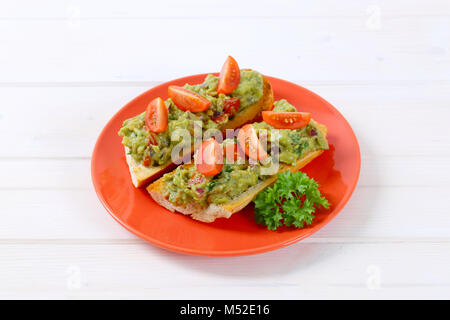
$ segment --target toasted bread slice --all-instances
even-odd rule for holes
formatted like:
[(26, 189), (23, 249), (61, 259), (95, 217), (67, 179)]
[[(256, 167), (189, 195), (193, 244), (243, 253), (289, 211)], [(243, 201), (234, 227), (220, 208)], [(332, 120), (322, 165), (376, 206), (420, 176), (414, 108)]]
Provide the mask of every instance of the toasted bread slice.
[[(271, 108), (273, 104), (273, 93), (271, 85), (267, 78), (263, 75), (263, 95), (259, 100), (238, 113), (235, 117), (220, 128), (223, 132), (227, 129), (234, 129), (238, 128), (244, 124), (251, 121), (263, 111)], [(151, 180), (153, 180), (165, 173), (175, 166), (171, 161), (163, 165), (154, 167), (146, 167), (134, 160), (131, 155), (128, 154), (127, 148), (125, 148), (126, 160), (128, 164), (133, 184), (136, 187), (141, 187)]]
[(133, 185), (136, 187), (140, 187), (144, 185), (152, 179), (155, 179), (161, 176), (175, 166), (171, 161), (164, 165), (155, 167), (147, 167), (136, 161), (128, 152), (128, 148), (125, 146), (125, 151), (126, 159), (129, 169)]
[[(260, 192), (272, 184), (277, 180), (277, 175), (273, 175), (265, 180), (250, 188), (238, 197), (225, 204), (219, 205), (215, 204), (211, 204), (206, 208), (201, 208), (194, 203), (188, 205), (183, 207), (174, 205), (165, 198), (163, 194), (164, 188), (164, 183), (161, 178), (148, 186), (147, 190), (155, 201), (162, 206), (173, 212), (177, 211), (189, 216), (192, 218), (204, 222), (212, 222), (218, 218), (229, 218), (234, 213), (239, 211), (249, 204), (256, 196)], [(293, 165), (281, 165), (279, 172), (288, 170), (295, 172), (301, 169), (318, 156), (323, 153), (323, 150), (318, 150), (306, 154)], [(318, 123), (319, 128), (326, 137), (327, 132), (327, 127)]]
[(270, 83), (267, 78), (263, 75), (263, 95), (258, 101), (251, 105), (246, 108), (240, 112), (231, 120), (221, 127), (221, 130), (224, 131), (227, 129), (235, 129), (240, 127), (248, 122), (253, 122), (256, 117), (260, 115), (262, 111), (267, 110), (272, 108), (274, 100), (272, 87)]

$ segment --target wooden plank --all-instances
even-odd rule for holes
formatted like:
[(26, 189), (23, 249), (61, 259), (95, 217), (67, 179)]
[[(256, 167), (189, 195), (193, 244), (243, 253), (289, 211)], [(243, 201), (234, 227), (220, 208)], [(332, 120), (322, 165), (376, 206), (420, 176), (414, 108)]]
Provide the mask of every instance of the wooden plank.
[(247, 257), (227, 258), (207, 258), (181, 255), (161, 250), (145, 244), (105, 245), (56, 245), (40, 244), (16, 245), (12, 244), (0, 245), (0, 298), (137, 298), (178, 299), (182, 298), (199, 299), (226, 299), (232, 297), (236, 299), (275, 299), (354, 298), (358, 299), (375, 298), (433, 298), (450, 299), (450, 275), (448, 271), (450, 243), (440, 243), (338, 244), (307, 244), (303, 243), (269, 253)]
[[(90, 172), (90, 159), (28, 159), (0, 159), (0, 190), (19, 190), (39, 189), (68, 190), (73, 189), (90, 190), (92, 186)], [(409, 159), (402, 157), (377, 157), (369, 155), (363, 158), (361, 174), (358, 185), (362, 187), (392, 187), (396, 188), (409, 187), (425, 188), (432, 187), (446, 187), (450, 178), (449, 157), (420, 157)]]
[[(350, 242), (412, 239), (427, 240), (449, 239), (450, 216), (446, 207), (442, 205), (450, 191), (449, 186), (433, 187), (390, 187), (386, 186), (370, 187), (361, 186), (357, 188), (351, 200), (336, 219), (312, 237), (310, 241), (346, 241)], [(0, 240), (17, 239), (137, 239), (113, 220), (99, 202), (91, 187), (87, 190), (75, 189), (63, 190), (48, 189), (35, 190), (31, 189), (13, 190), (0, 190), (0, 208), (3, 220), (8, 222), (0, 225)]]
[(240, 1), (218, 0), (213, 2), (204, 0), (192, 0), (187, 3), (181, 0), (152, 1), (136, 0), (130, 0), (124, 8), (122, 1), (94, 1), (82, 0), (66, 2), (55, 0), (46, 0), (38, 2), (23, 1), (3, 1), (0, 5), (0, 19), (65, 19), (78, 16), (82, 19), (130, 19), (184, 17), (229, 17), (243, 16), (258, 17), (325, 16), (329, 17), (350, 16), (364, 16), (370, 13), (368, 8), (375, 5), (380, 8), (380, 13), (389, 17), (396, 16), (416, 15), (421, 16), (450, 14), (450, 9), (447, 1), (443, 0), (422, 1), (418, 0), (376, 1), (347, 1), (343, 2), (332, 0), (322, 0), (311, 3), (297, 3), (287, 0), (280, 0), (275, 3), (269, 0), (249, 0), (244, 2)]
[[(449, 216), (445, 201), (449, 194), (450, 162), (450, 133), (448, 129), (450, 86), (450, 7), (447, 0), (351, 1), (320, 0), (313, 3), (260, 0), (231, 3), (227, 1), (178, 0), (158, 1), (130, 0), (125, 7), (121, 1), (69, 1), (45, 0), (39, 1), (0, 1), (0, 133), (3, 137), (0, 155), (0, 279), (0, 298), (168, 298), (246, 299), (367, 298), (450, 298)], [(267, 74), (294, 81), (312, 89), (338, 107), (354, 128), (360, 142), (363, 160), (360, 182), (350, 202), (335, 220), (313, 236), (287, 248), (255, 256), (224, 259), (195, 257), (172, 253), (146, 243), (125, 230), (109, 216), (97, 199), (90, 181), (90, 155), (97, 136), (108, 119), (131, 98), (159, 82), (190, 74), (218, 70), (226, 54), (233, 54), (243, 67), (249, 66)]]
[[(262, 72), (290, 80), (341, 82), (360, 82), (381, 83), (443, 81), (450, 82), (450, 32), (450, 20), (445, 16), (418, 18), (414, 16), (394, 18), (383, 18), (375, 27), (370, 24), (366, 13), (361, 16), (330, 18), (326, 16), (279, 18), (236, 17), (233, 21), (233, 29), (237, 31), (224, 47), (224, 39), (229, 38), (230, 31), (229, 24), (222, 19), (210, 18), (200, 19), (180, 18), (104, 20), (0, 20), (0, 44), (5, 50), (0, 50), (0, 83), (6, 84), (26, 82), (44, 83), (48, 82), (93, 81), (165, 81), (185, 75), (218, 70), (227, 54), (235, 55), (242, 67), (251, 67)], [(192, 37), (200, 31), (202, 40), (192, 45)]]
[(121, 239), (129, 239), (136, 238), (119, 225), (107, 212), (98, 200), (93, 189), (88, 190), (4, 190), (0, 191), (0, 198), (4, 201), (0, 206), (2, 214), (7, 222), (0, 225), (0, 238), (5, 239), (65, 239), (69, 238), (94, 239), (110, 238)]
[(0, 131), (2, 135), (10, 131), (20, 118), (20, 130), (15, 129), (14, 132), (22, 137), (20, 145), (12, 140), (5, 140), (4, 148), (11, 150), (1, 153), (0, 157), (60, 157), (64, 158), (73, 157), (90, 157), (96, 139), (102, 128), (113, 115), (117, 111), (130, 100), (147, 89), (138, 87), (102, 88), (85, 88), (81, 87), (69, 88), (62, 87), (54, 88), (2, 88), (0, 92), (5, 94), (4, 99), (8, 106), (3, 106), (0, 110)]
[[(4, 139), (0, 153), (0, 158), (47, 158), (90, 157), (97, 137), (109, 118), (129, 100), (149, 87), (126, 87), (28, 87), (0, 88), (3, 104), (0, 110), (0, 134), (4, 137), (10, 136), (14, 131), (14, 139)], [(378, 157), (396, 156), (409, 157), (449, 157), (450, 143), (450, 133), (447, 129), (447, 120), (450, 115), (448, 104), (450, 96), (450, 85), (402, 86), (354, 86), (350, 85), (334, 86), (326, 86), (309, 85), (299, 82), (326, 98), (339, 109), (352, 125), (358, 137), (363, 157), (371, 157), (375, 162)], [(20, 131), (18, 126), (20, 120)]]

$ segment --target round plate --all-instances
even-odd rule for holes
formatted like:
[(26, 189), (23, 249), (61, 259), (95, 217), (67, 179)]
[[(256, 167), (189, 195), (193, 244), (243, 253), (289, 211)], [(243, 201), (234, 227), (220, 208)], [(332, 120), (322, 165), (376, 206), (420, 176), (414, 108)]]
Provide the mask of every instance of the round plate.
[(167, 98), (167, 89), (169, 85), (179, 85), (201, 83), (207, 74), (200, 74), (177, 79), (157, 86), (138, 96), (115, 114), (102, 131), (98, 139), (93, 152), (91, 167), (92, 180), (99, 199), (111, 215), (124, 227), (138, 236), (158, 246), (171, 250), (184, 253), (209, 256), (230, 256), (254, 254), (276, 249), (292, 244), (313, 234), (335, 217), (348, 201), (356, 185), (360, 170), (360, 152), (357, 140), (351, 127), (341, 114), (329, 103), (314, 93), (296, 84), (275, 78), (267, 77), (272, 84), (275, 100), (286, 99), (301, 111), (311, 112), (313, 119), (327, 126), (330, 148), (301, 170), (319, 182), (321, 191), (331, 203), (330, 210), (317, 210), (313, 224), (302, 229), (280, 228), (275, 231), (269, 231), (255, 222), (254, 217), (253, 204), (248, 205), (245, 209), (232, 215), (229, 219), (220, 218), (213, 223), (203, 223), (192, 219), (179, 213), (173, 213), (158, 205), (144, 189), (137, 189), (132, 185), (121, 139), (117, 134), (124, 120), (144, 111), (149, 101), (156, 97)]

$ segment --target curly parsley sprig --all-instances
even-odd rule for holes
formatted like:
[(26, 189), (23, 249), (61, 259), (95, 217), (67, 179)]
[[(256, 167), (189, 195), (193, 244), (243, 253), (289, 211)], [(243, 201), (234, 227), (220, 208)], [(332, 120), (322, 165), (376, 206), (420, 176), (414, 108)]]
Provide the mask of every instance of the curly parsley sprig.
[(278, 181), (272, 186), (259, 193), (254, 201), (255, 205), (255, 218), (257, 222), (266, 226), (270, 230), (275, 230), (284, 224), (289, 227), (293, 226), (297, 228), (302, 228), (305, 224), (310, 225), (314, 218), (313, 214), (317, 208), (324, 207), (322, 208), (329, 209), (329, 202), (323, 197), (318, 189), (318, 183), (302, 172), (298, 172), (292, 173), (288, 170), (278, 174)]

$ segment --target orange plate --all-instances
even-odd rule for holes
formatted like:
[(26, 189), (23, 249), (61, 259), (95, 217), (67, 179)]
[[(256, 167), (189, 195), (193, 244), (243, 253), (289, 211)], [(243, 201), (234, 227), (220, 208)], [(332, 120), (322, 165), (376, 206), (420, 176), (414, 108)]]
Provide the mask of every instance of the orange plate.
[(137, 189), (132, 186), (121, 140), (117, 133), (121, 127), (123, 121), (144, 111), (149, 101), (159, 96), (166, 99), (168, 85), (179, 85), (201, 83), (207, 74), (200, 74), (177, 79), (155, 87), (137, 97), (120, 110), (107, 124), (99, 136), (92, 155), (91, 171), (93, 183), (98, 196), (105, 208), (121, 225), (138, 236), (163, 248), (184, 253), (208, 256), (231, 256), (255, 254), (280, 248), (294, 243), (309, 236), (324, 226), (339, 213), (349, 199), (357, 183), (360, 170), (360, 152), (357, 140), (351, 127), (341, 114), (329, 103), (314, 93), (298, 85), (276, 78), (268, 77), (273, 87), (275, 100), (284, 98), (297, 107), (299, 111), (310, 112), (315, 120), (328, 126), (329, 149), (302, 170), (320, 184), (322, 192), (331, 204), (331, 209), (318, 211), (313, 224), (302, 229), (281, 228), (276, 231), (270, 231), (257, 224), (253, 217), (254, 213), (252, 204), (228, 219), (221, 218), (209, 224), (196, 221), (179, 213), (172, 213), (154, 202), (145, 189)]

